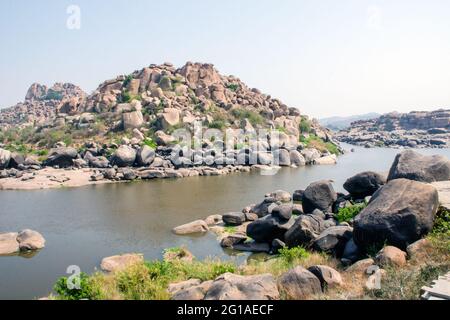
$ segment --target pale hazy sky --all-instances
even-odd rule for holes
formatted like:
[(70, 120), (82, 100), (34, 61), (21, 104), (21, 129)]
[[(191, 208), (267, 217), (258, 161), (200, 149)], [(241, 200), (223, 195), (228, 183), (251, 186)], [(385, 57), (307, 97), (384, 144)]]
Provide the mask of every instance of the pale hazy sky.
[[(225, 1), (211, 0), (148, 1), (52, 0), (29, 1), (23, 0), (2, 0), (0, 6), (0, 107), (6, 107), (22, 100), (30, 83), (37, 82), (50, 85), (56, 82), (73, 82), (89, 93), (104, 80), (139, 69), (151, 63), (171, 62), (180, 67), (186, 61), (212, 62), (221, 73), (236, 75), (249, 85), (279, 98), (289, 105), (298, 107), (305, 113), (316, 117), (358, 114), (373, 111), (382, 113), (391, 111), (430, 110), (440, 107), (450, 107), (450, 1), (446, 0), (303, 0), (229, 0)], [(67, 6), (78, 5), (81, 10), (81, 28), (73, 31), (67, 28)]]

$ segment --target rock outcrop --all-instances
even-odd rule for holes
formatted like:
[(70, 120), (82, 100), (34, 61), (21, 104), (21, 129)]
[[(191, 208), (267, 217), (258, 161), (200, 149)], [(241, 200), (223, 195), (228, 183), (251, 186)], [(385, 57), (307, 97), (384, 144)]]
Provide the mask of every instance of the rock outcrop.
[(389, 147), (409, 147), (413, 148), (428, 147), (445, 148), (450, 146), (450, 110), (439, 110), (428, 112), (412, 112), (403, 114), (395, 112), (383, 115), (374, 119), (357, 121), (352, 123), (350, 128), (340, 131), (337, 135), (338, 140), (352, 144), (368, 147), (384, 146)]

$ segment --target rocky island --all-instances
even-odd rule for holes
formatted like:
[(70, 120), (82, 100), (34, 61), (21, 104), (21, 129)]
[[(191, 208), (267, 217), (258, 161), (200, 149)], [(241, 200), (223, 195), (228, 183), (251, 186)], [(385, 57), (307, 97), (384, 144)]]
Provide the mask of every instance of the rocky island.
[(386, 114), (374, 119), (357, 121), (353, 122), (349, 128), (340, 131), (336, 133), (336, 137), (339, 141), (366, 147), (399, 147), (422, 148), (448, 148), (450, 145), (450, 110), (441, 109), (436, 111), (426, 112), (419, 112), (415, 111), (403, 114), (395, 112)]

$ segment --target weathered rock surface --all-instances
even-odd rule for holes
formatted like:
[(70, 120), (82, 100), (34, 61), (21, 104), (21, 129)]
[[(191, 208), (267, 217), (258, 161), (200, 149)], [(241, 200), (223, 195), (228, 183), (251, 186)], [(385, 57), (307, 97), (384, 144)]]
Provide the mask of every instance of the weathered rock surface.
[(208, 232), (209, 228), (205, 221), (201, 220), (197, 220), (174, 228), (173, 232), (178, 235), (185, 235), (199, 233), (203, 233)]
[(370, 196), (382, 186), (386, 183), (386, 177), (381, 174), (375, 172), (369, 171), (359, 173), (352, 177), (346, 180), (344, 184), (344, 189), (348, 191), (354, 198), (361, 199), (365, 198), (366, 196)]
[(366, 248), (372, 245), (385, 243), (404, 249), (410, 244), (418, 240), (431, 231), (439, 204), (437, 191), (433, 186), (419, 182), (405, 179), (397, 179), (390, 181), (373, 195), (368, 205), (354, 220), (354, 229), (353, 236), (356, 244), (362, 248)]
[(329, 181), (324, 181), (313, 182), (306, 189), (303, 194), (302, 201), (303, 209), (305, 213), (310, 213), (316, 209), (318, 209), (327, 212), (331, 212), (331, 208), (334, 202), (337, 198), (337, 195), (333, 187)]
[(246, 217), (244, 213), (240, 212), (230, 212), (222, 215), (222, 219), (225, 224), (232, 226), (238, 226), (242, 224), (246, 221)]
[(137, 254), (133, 253), (131, 254), (127, 254), (119, 255), (103, 258), (100, 266), (103, 271), (110, 272), (114, 272), (123, 270), (135, 264), (143, 263), (144, 259), (142, 254)]
[(18, 233), (17, 240), (19, 243), (19, 247), (21, 251), (34, 250), (40, 249), (44, 248), (45, 244), (45, 240), (43, 236), (38, 232), (33, 230), (27, 229), (24, 230)]
[(247, 235), (253, 239), (258, 242), (262, 242), (271, 243), (275, 239), (279, 239), (283, 240), (285, 234), (293, 225), (295, 221), (292, 217), (288, 220), (282, 219), (272, 215), (268, 215), (255, 221), (250, 223), (247, 227)]
[(378, 253), (375, 258), (375, 262), (379, 265), (384, 267), (389, 266), (401, 267), (405, 265), (406, 263), (406, 252), (403, 251), (393, 246), (386, 246), (379, 252)]
[(334, 255), (338, 257), (342, 256), (344, 249), (347, 243), (352, 237), (353, 228), (346, 226), (334, 226), (326, 229), (314, 240), (313, 245), (314, 249)]
[(15, 253), (19, 251), (19, 243), (17, 240), (18, 233), (1, 233), (0, 236), (0, 255), (6, 255)]
[(334, 269), (328, 266), (324, 265), (316, 265), (308, 268), (308, 272), (309, 271), (315, 275), (319, 280), (324, 291), (327, 288), (331, 288), (341, 286), (343, 285), (343, 282), (342, 277), (340, 273)]
[(125, 145), (121, 145), (117, 150), (114, 155), (112, 159), (112, 163), (117, 166), (122, 167), (132, 166), (134, 163), (136, 159), (136, 150), (129, 146)]
[(430, 183), (430, 182), (450, 180), (450, 160), (443, 156), (439, 155), (428, 156), (422, 155), (412, 150), (407, 150), (397, 155), (392, 165), (387, 179), (390, 180), (401, 178)]
[(301, 245), (303, 246), (307, 246), (320, 235), (322, 231), (326, 230), (325, 222), (323, 218), (319, 216), (311, 214), (302, 215), (296, 220), (294, 224), (285, 234), (284, 238), (287, 246), (289, 247), (293, 247)]
[(300, 266), (298, 266), (292, 269), (281, 275), (278, 281), (278, 286), (281, 292), (285, 294), (288, 299), (293, 300), (303, 300), (309, 298), (313, 295), (316, 295), (322, 293), (321, 284), (320, 280), (312, 273), (306, 269)]
[(226, 273), (216, 278), (207, 292), (204, 300), (277, 300), (280, 298), (275, 279), (271, 274), (266, 274), (250, 276), (244, 276), (228, 273)]

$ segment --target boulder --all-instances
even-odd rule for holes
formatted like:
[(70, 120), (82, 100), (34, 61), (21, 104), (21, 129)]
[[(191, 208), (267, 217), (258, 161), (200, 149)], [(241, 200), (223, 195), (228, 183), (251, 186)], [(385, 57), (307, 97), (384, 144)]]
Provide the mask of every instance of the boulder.
[(280, 166), (289, 166), (291, 165), (290, 154), (288, 150), (284, 149), (278, 149), (273, 151), (273, 155), (275, 163), (276, 164)]
[(344, 184), (344, 189), (348, 191), (354, 198), (359, 199), (363, 199), (367, 196), (371, 196), (382, 186), (386, 183), (386, 176), (380, 174), (375, 172), (369, 171), (359, 173), (348, 179), (346, 181)]
[(170, 128), (179, 124), (180, 122), (180, 112), (178, 109), (174, 108), (166, 108), (159, 118), (161, 127), (164, 130), (170, 129)]
[(0, 148), (0, 169), (4, 169), (8, 168), (11, 156), (11, 152), (7, 150), (3, 149)]
[(337, 158), (335, 154), (331, 154), (331, 155), (324, 156), (316, 159), (313, 161), (313, 164), (318, 165), (333, 165), (337, 163)]
[(303, 209), (305, 213), (311, 213), (314, 209), (318, 209), (327, 212), (331, 212), (332, 207), (333, 203), (337, 200), (337, 195), (330, 181), (322, 180), (311, 184), (307, 187), (303, 194), (302, 201)]
[(282, 204), (273, 208), (271, 213), (272, 215), (273, 216), (281, 220), (287, 221), (292, 218), (293, 206), (290, 204)]
[(360, 260), (356, 262), (346, 269), (346, 272), (353, 273), (365, 274), (368, 268), (375, 265), (375, 261), (371, 258), (365, 258), (367, 259)]
[(9, 163), (9, 167), (18, 169), (21, 165), (23, 165), (25, 161), (25, 157), (21, 154), (16, 152), (12, 152), (11, 155)]
[(309, 246), (309, 244), (319, 236), (321, 232), (325, 230), (325, 223), (324, 219), (316, 215), (308, 214), (299, 216), (295, 223), (286, 233), (284, 238), (287, 246), (290, 247), (301, 246)]
[(282, 190), (277, 190), (275, 191), (270, 193), (266, 195), (266, 198), (271, 198), (275, 200), (275, 201), (286, 202), (290, 202), (292, 198), (290, 193), (286, 191)]
[(333, 226), (335, 227), (330, 227), (325, 230), (314, 240), (313, 245), (314, 249), (319, 251), (328, 253), (338, 257), (341, 257), (347, 242), (352, 238), (353, 229), (348, 226)]
[(19, 244), (20, 251), (36, 250), (44, 248), (45, 244), (45, 240), (43, 236), (38, 232), (33, 230), (27, 229), (24, 230), (18, 233), (17, 240)]
[(248, 224), (247, 229), (247, 235), (253, 239), (257, 242), (262, 242), (271, 243), (275, 239), (279, 239), (283, 240), (286, 232), (291, 228), (295, 221), (295, 219), (291, 217), (288, 221), (284, 220), (272, 215), (268, 215)]
[(239, 244), (244, 242), (247, 240), (247, 236), (244, 234), (239, 233), (235, 233), (235, 234), (230, 235), (223, 238), (222, 239), (220, 243), (221, 246), (225, 248), (232, 248), (237, 244)]
[(133, 148), (127, 145), (121, 145), (116, 151), (113, 156), (111, 160), (111, 164), (121, 167), (133, 166), (134, 163), (136, 159), (136, 150)]
[(273, 198), (266, 198), (265, 200), (260, 203), (253, 206), (252, 207), (250, 211), (251, 213), (255, 213), (259, 217), (263, 217), (271, 213), (272, 209), (276, 207), (278, 205), (275, 199)]
[(316, 149), (312, 148), (307, 148), (302, 150), (301, 149), (301, 153), (304, 157), (306, 162), (306, 164), (310, 164), (321, 157), (321, 153)]
[(293, 201), (300, 202), (301, 202), (303, 198), (304, 190), (295, 190), (293, 194)]
[(306, 161), (302, 154), (296, 150), (291, 150), (290, 153), (290, 161), (291, 165), (293, 165), (297, 167), (305, 166), (306, 165)]
[(155, 150), (150, 147), (146, 145), (144, 145), (138, 150), (136, 158), (136, 161), (139, 166), (148, 166), (152, 163), (155, 158), (156, 155)]
[(281, 249), (286, 247), (286, 244), (282, 241), (279, 239), (274, 239), (271, 244), (271, 251), (273, 254), (277, 254), (279, 251)]
[(275, 279), (271, 274), (265, 274), (249, 276), (243, 276), (230, 273), (226, 273), (216, 278), (207, 292), (204, 300), (277, 300), (280, 298)]
[(19, 242), (17, 240), (18, 233), (0, 233), (0, 255), (7, 255), (15, 253), (19, 251), (20, 250), (19, 246)]
[(102, 271), (108, 272), (112, 272), (121, 271), (133, 265), (145, 262), (142, 254), (131, 253), (133, 254), (127, 254), (119, 255), (103, 258), (100, 266)]
[(144, 119), (141, 111), (134, 111), (130, 112), (122, 113), (122, 123), (124, 130), (138, 128), (142, 127), (144, 123)]
[(227, 225), (234, 226), (238, 226), (242, 224), (246, 221), (246, 217), (244, 213), (240, 212), (229, 212), (231, 213), (226, 213), (222, 215), (222, 219), (225, 224)]
[(167, 134), (160, 130), (155, 133), (155, 140), (158, 145), (165, 146), (169, 145), (175, 142), (177, 140), (172, 136)]
[(211, 215), (209, 216), (204, 220), (205, 222), (208, 226), (215, 225), (216, 225), (222, 222), (222, 215), (214, 214), (216, 215)]
[(429, 239), (424, 238), (413, 243), (406, 248), (406, 251), (409, 259), (419, 260), (423, 260), (426, 261), (429, 256), (433, 246)]
[(352, 237), (346, 244), (342, 255), (342, 261), (344, 261), (344, 259), (352, 263), (356, 261), (357, 261), (361, 254), (361, 253), (358, 247), (355, 243)]
[(373, 195), (367, 207), (360, 212), (354, 219), (354, 239), (359, 248), (365, 249), (371, 246), (387, 243), (405, 250), (408, 245), (420, 239), (425, 235), (432, 230), (435, 217), (439, 204), (438, 193), (432, 185), (405, 179), (397, 179), (390, 181)]
[(376, 264), (383, 267), (389, 266), (400, 267), (405, 265), (406, 263), (406, 252), (403, 251), (393, 246), (386, 246), (376, 255), (375, 260)]
[(334, 269), (328, 266), (322, 265), (316, 265), (308, 268), (308, 272), (309, 271), (315, 275), (319, 280), (321, 284), (322, 290), (324, 290), (327, 288), (332, 288), (340, 286), (344, 285), (343, 284), (343, 282), (342, 277), (340, 273)]
[(396, 156), (394, 161), (390, 169), (388, 177), (388, 181), (395, 179), (404, 178), (412, 180), (431, 183), (430, 182), (450, 180), (450, 160), (445, 157), (440, 155), (426, 156), (411, 150), (406, 150)]
[(207, 292), (210, 288), (213, 282), (214, 281), (206, 281), (204, 282), (199, 284), (187, 286), (186, 284), (184, 288), (172, 293), (171, 301), (172, 300), (181, 300), (188, 301), (199, 300), (203, 300)]
[(233, 249), (240, 251), (250, 252), (255, 253), (270, 253), (270, 245), (269, 243), (251, 242), (246, 242), (242, 243), (234, 244)]
[(315, 295), (322, 293), (321, 284), (320, 280), (312, 273), (306, 269), (300, 266), (294, 268), (281, 275), (278, 281), (278, 286), (280, 291), (286, 295), (287, 299), (294, 300), (303, 300)]
[(50, 151), (50, 155), (48, 157), (44, 162), (45, 167), (46, 166), (57, 166), (61, 168), (69, 167), (73, 165), (73, 160), (77, 157), (78, 153), (76, 149), (68, 147), (58, 147), (60, 148), (53, 149)]
[(208, 232), (209, 228), (205, 221), (201, 220), (197, 220), (174, 228), (173, 232), (178, 235), (185, 235), (199, 233), (203, 233)]

